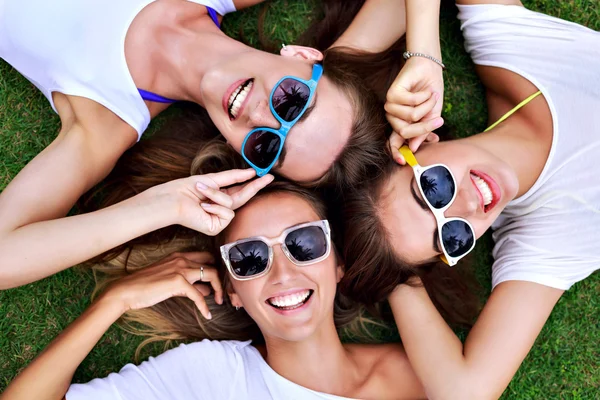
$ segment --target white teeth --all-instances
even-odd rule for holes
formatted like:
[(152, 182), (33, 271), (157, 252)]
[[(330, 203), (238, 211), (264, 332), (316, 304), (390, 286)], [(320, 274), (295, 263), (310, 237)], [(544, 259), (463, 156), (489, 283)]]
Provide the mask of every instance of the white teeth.
[[(233, 92), (228, 100), (228, 107), (229, 111), (234, 118), (236, 118), (238, 114), (240, 108), (246, 98), (247, 95), (250, 91), (253, 85), (253, 81), (246, 84), (246, 81), (242, 84)], [(244, 88), (244, 83), (246, 86)]]
[(306, 301), (310, 294), (310, 290), (304, 290), (306, 291), (299, 292), (292, 294), (284, 296), (280, 296), (268, 299), (268, 302), (272, 305), (281, 308), (295, 307), (301, 304)]
[(475, 183), (478, 189), (482, 195), (484, 202), (484, 206), (488, 205), (492, 202), (493, 198), (492, 192), (490, 188), (486, 182), (478, 176), (474, 175), (475, 174), (470, 174), (471, 177)]

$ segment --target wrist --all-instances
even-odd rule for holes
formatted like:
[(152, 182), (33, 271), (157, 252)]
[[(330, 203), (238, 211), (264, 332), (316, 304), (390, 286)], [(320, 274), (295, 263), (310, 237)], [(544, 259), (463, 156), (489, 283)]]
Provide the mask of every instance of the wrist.
[(136, 201), (137, 205), (147, 210), (148, 214), (154, 223), (154, 230), (179, 223), (180, 218), (181, 200), (181, 196), (178, 191), (173, 192), (166, 189), (163, 184), (151, 188), (133, 197), (132, 200)]
[(113, 321), (111, 323), (115, 322), (127, 311), (127, 307), (123, 298), (116, 290), (110, 288), (96, 298), (90, 307), (90, 309), (98, 309), (101, 313)]
[(429, 53), (420, 52), (407, 50), (402, 54), (407, 63), (413, 64), (420, 64), (418, 68), (424, 67), (430, 69), (433, 65), (437, 68), (441, 68), (441, 70), (447, 69), (441, 59), (433, 56)]

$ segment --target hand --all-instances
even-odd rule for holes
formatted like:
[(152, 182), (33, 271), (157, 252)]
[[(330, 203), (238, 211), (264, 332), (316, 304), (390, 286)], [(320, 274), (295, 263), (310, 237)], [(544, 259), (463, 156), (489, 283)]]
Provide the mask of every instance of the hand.
[(422, 57), (412, 57), (407, 61), (388, 91), (385, 107), (388, 120), (394, 130), (389, 140), (389, 145), (395, 160), (401, 164), (406, 163), (398, 151), (407, 139), (412, 152), (416, 151), (423, 141), (434, 142), (439, 141), (439, 137), (431, 132), (444, 124), (441, 114), (443, 101), (444, 87), (442, 68), (434, 62)]
[(150, 307), (172, 297), (186, 297), (192, 300), (205, 318), (212, 319), (204, 297), (210, 292), (201, 282), (208, 282), (214, 291), (215, 303), (223, 304), (223, 288), (216, 269), (211, 266), (214, 262), (213, 256), (206, 252), (190, 252), (188, 253), (174, 253), (159, 261), (151, 266), (138, 271), (113, 283), (102, 296), (105, 299), (110, 299), (120, 307), (122, 312)]
[(193, 176), (169, 182), (151, 189), (156, 197), (175, 198), (177, 209), (175, 223), (179, 224), (207, 235), (212, 236), (219, 234), (230, 223), (234, 216), (234, 211), (246, 203), (260, 190), (273, 181), (274, 177), (269, 174), (242, 185), (230, 186), (232, 185), (245, 182), (254, 177), (256, 172), (252, 169), (236, 169), (217, 173)]

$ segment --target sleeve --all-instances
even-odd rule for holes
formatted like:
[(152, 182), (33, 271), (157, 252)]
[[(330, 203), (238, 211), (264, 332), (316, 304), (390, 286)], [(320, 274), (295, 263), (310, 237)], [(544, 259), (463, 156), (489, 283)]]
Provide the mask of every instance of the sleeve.
[(154, 400), (177, 399), (195, 400), (200, 399), (222, 399), (229, 398), (231, 386), (230, 372), (239, 369), (240, 357), (235, 351), (236, 346), (232, 346), (225, 342), (204, 340), (199, 342), (188, 345), (183, 344), (176, 348), (168, 351), (155, 358), (151, 357), (138, 366), (129, 364), (122, 368), (119, 373), (113, 373), (102, 379), (95, 379), (85, 384), (75, 384), (71, 385), (66, 395), (66, 400)]
[(195, 3), (209, 7), (213, 8), (219, 15), (223, 16), (229, 13), (235, 12), (236, 10), (235, 5), (232, 0), (188, 0)]

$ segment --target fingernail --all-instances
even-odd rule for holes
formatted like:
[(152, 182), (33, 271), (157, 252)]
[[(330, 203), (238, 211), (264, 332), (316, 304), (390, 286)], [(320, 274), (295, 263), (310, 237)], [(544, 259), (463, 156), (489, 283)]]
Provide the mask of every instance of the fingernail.
[(437, 129), (438, 128), (442, 126), (444, 122), (445, 121), (441, 118), (437, 118), (435, 121), (433, 126)]
[(212, 205), (208, 203), (201, 203), (201, 207), (206, 208), (210, 208)]
[(397, 163), (402, 164), (400, 165), (404, 165), (405, 160), (404, 159), (401, 155), (400, 157), (396, 158)]
[(206, 185), (200, 182), (197, 182), (196, 187), (200, 190), (204, 190), (208, 188)]
[(207, 319), (210, 319), (208, 320), (212, 319), (212, 316), (210, 312), (207, 314)]

